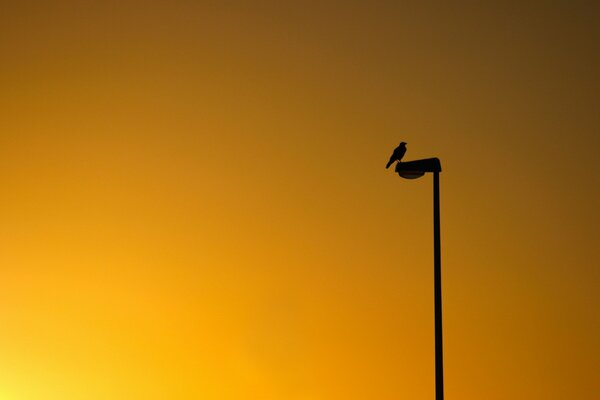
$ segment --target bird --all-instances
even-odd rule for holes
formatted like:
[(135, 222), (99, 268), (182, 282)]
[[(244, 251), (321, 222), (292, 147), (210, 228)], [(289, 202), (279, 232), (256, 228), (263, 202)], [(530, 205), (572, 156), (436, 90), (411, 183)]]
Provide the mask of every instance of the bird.
[(402, 142), (401, 142), (399, 146), (395, 148), (387, 164), (386, 165), (386, 169), (387, 169), (396, 161), (400, 161), (406, 152), (406, 144), (408, 143)]

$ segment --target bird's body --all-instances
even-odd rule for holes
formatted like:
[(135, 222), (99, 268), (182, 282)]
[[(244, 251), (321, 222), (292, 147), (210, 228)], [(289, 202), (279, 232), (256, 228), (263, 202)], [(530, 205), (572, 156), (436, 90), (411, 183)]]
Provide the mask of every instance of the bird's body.
[(386, 165), (386, 169), (390, 167), (395, 161), (400, 161), (406, 152), (406, 144), (405, 142), (401, 142), (399, 146), (395, 148), (387, 164)]

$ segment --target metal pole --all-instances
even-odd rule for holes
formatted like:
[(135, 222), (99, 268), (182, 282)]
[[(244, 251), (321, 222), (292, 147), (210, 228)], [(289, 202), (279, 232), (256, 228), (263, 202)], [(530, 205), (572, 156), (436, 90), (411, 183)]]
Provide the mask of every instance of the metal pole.
[(444, 396), (443, 383), (443, 351), (442, 328), (442, 304), (441, 281), (441, 250), (440, 227), (440, 205), (439, 182), (439, 172), (434, 172), (434, 251), (434, 296), (435, 318), (435, 365), (436, 387), (436, 400), (443, 400)]

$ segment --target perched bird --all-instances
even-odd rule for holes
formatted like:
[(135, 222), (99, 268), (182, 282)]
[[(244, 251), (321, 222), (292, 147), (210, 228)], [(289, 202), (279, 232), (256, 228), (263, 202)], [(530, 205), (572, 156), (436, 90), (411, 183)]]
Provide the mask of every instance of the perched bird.
[(405, 142), (401, 142), (399, 146), (395, 148), (386, 166), (386, 169), (390, 167), (395, 161), (400, 161), (406, 152), (406, 144)]

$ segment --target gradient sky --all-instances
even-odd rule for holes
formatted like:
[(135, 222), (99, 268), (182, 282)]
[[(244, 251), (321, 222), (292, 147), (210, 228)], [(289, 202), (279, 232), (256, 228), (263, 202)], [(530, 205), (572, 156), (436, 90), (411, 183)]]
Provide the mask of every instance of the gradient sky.
[(0, 185), (0, 400), (189, 400), (299, 400), (432, 399), (434, 394), (431, 176), (407, 182), (383, 167), (398, 142), (408, 141), (407, 159), (437, 156), (442, 160), (442, 250), (446, 399), (588, 399), (600, 393), (599, 275), (600, 175), (597, 152), (600, 147), (599, 7), (592, 1), (522, 2), (445, 2), (349, 1), (265, 2), (121, 1), (4, 2), (0, 7)]

